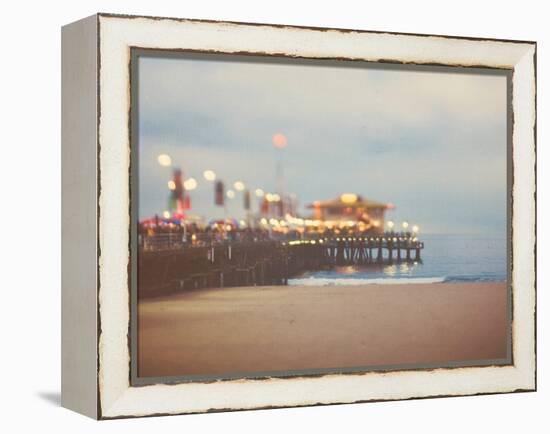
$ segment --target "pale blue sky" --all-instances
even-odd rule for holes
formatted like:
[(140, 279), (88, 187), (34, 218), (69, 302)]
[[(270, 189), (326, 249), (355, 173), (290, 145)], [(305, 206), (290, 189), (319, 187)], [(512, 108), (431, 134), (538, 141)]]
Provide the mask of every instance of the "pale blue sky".
[[(357, 67), (357, 63), (332, 62), (320, 66), (294, 62), (222, 61), (213, 55), (191, 58), (139, 57), (139, 137), (140, 219), (166, 210), (170, 169), (159, 165), (155, 156), (166, 152), (188, 177), (196, 178), (200, 185), (191, 194), (194, 214), (212, 218), (222, 216), (222, 209), (213, 205), (213, 185), (202, 178), (202, 171), (212, 168), (228, 187), (238, 179), (251, 187), (273, 192), (276, 188), (275, 162), (276, 152), (271, 143), (271, 136), (279, 131), (288, 137), (288, 146), (283, 152), (286, 190), (297, 195), (302, 206), (313, 201), (333, 198), (345, 192), (354, 192), (375, 200), (394, 203), (398, 207), (387, 216), (396, 221), (406, 220), (418, 223), (426, 233), (505, 233), (506, 207), (506, 77), (502, 75), (451, 73)], [(242, 199), (238, 196), (229, 206), (230, 214), (242, 217)]]

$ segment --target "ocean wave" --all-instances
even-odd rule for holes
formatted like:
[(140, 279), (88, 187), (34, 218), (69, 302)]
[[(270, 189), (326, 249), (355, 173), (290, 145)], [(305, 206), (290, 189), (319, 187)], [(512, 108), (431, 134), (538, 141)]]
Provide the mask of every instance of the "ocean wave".
[(291, 286), (345, 286), (354, 285), (377, 284), (421, 284), (442, 283), (446, 281), (446, 276), (441, 277), (423, 277), (401, 278), (373, 278), (369, 279), (359, 278), (324, 278), (314, 277), (289, 279), (288, 284)]
[(456, 283), (485, 282), (495, 282), (506, 281), (506, 277), (500, 276), (494, 275), (496, 276), (450, 276), (446, 278), (445, 282), (452, 283)]

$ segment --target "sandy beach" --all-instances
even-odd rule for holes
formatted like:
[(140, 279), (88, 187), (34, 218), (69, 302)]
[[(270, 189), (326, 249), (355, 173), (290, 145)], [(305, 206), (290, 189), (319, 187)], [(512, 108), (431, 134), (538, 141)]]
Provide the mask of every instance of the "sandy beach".
[(140, 300), (138, 310), (138, 362), (139, 376), (221, 375), (231, 373), (277, 371), (384, 365), (441, 363), (505, 358), (507, 349), (507, 292), (505, 282), (466, 283), (300, 287), (281, 286), (214, 289), (198, 290), (169, 297)]

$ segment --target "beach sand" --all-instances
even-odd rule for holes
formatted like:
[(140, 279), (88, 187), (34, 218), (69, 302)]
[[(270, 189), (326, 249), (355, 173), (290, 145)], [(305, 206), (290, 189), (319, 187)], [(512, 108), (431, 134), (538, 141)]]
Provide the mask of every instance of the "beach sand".
[(386, 365), (419, 364), (507, 358), (507, 291), (505, 282), (491, 283), (463, 283), (303, 287), (276, 286), (198, 290), (169, 297), (140, 300), (138, 308), (138, 368), (140, 377), (159, 376), (207, 375)]

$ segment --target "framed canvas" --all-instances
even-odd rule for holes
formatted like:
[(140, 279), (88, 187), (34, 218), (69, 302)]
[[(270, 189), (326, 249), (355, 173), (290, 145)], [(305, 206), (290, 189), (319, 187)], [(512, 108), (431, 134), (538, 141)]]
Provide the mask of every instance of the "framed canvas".
[(536, 43), (520, 41), (98, 14), (62, 28), (62, 405), (97, 419), (533, 391), (536, 387), (536, 176)]

